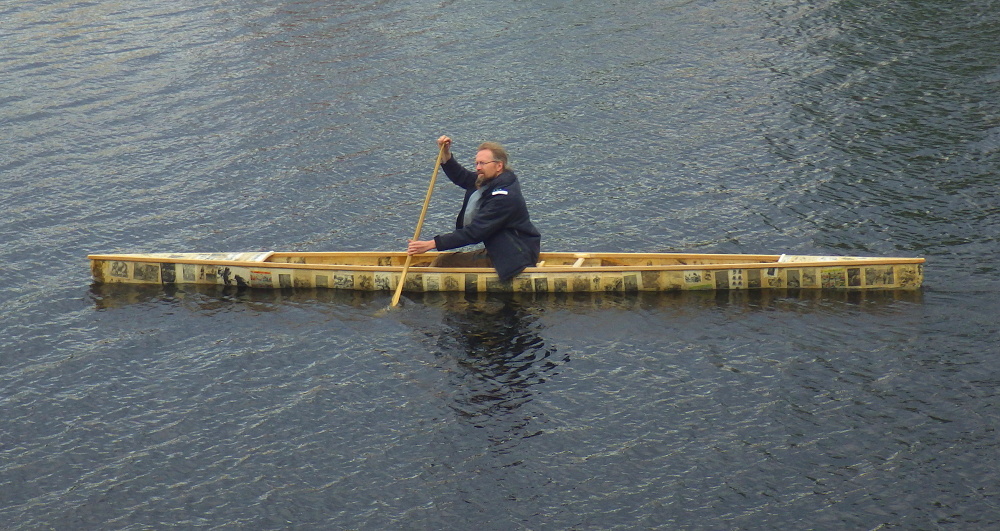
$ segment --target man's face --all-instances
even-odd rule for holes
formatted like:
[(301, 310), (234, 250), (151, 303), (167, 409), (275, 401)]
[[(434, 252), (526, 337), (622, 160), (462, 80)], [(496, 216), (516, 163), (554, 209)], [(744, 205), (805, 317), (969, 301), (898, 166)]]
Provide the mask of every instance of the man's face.
[(500, 161), (495, 161), (493, 153), (489, 150), (480, 150), (475, 157), (475, 168), (478, 176), (485, 179), (491, 179), (499, 175), (503, 170), (503, 165)]

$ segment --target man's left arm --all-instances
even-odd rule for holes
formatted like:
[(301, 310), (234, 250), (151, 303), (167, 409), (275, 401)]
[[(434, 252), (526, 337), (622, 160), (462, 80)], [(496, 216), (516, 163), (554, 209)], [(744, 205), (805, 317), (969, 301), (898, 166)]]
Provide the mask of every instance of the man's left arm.
[(453, 232), (435, 237), (438, 250), (447, 250), (483, 242), (492, 235), (506, 226), (517, 205), (515, 199), (494, 190), (493, 195), (483, 202), (471, 223)]

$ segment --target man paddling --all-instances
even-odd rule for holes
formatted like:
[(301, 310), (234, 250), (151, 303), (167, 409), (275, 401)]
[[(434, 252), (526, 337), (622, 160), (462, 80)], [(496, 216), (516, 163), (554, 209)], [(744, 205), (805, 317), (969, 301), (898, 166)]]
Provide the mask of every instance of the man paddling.
[(451, 139), (445, 135), (436, 140), (442, 152), (442, 169), (451, 181), (466, 190), (462, 207), (457, 218), (455, 231), (435, 236), (432, 240), (410, 240), (407, 251), (409, 255), (421, 254), (434, 249), (445, 251), (482, 242), (486, 248), (473, 251), (442, 254), (432, 262), (431, 266), (450, 267), (494, 267), (502, 281), (510, 280), (525, 268), (536, 264), (540, 249), (540, 234), (531, 221), (516, 175), (509, 169), (507, 152), (499, 143), (487, 142), (480, 145), (475, 158), (475, 171), (470, 171), (454, 160), (450, 151)]

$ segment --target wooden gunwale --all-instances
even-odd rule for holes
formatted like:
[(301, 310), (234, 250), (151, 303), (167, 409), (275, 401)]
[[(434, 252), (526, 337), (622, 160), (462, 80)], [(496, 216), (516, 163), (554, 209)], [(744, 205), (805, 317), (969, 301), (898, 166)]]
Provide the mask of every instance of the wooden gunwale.
[[(922, 258), (865, 257), (836, 260), (778, 262), (780, 255), (685, 254), (661, 253), (554, 253), (543, 253), (542, 258), (550, 260), (554, 258), (577, 259), (574, 264), (562, 265), (548, 265), (525, 268), (524, 274), (572, 273), (589, 272), (660, 271), (754, 269), (795, 269), (809, 267), (853, 267), (871, 265), (923, 264), (926, 260)], [(367, 265), (275, 262), (270, 260), (279, 258), (386, 257), (405, 259), (405, 252), (321, 252), (285, 253), (275, 252), (267, 256), (267, 261), (246, 261), (159, 256), (143, 254), (101, 254), (87, 255), (90, 261), (118, 261), (148, 263), (165, 263), (207, 265), (224, 265), (232, 267), (335, 271), (370, 271), (397, 272), (402, 271), (404, 265)], [(639, 260), (650, 259), (694, 260), (719, 260), (747, 259), (747, 262), (654, 265), (582, 265), (581, 259), (623, 258)], [(492, 268), (455, 268), (420, 266), (411, 266), (415, 271), (439, 273), (492, 272)], [(429, 258), (437, 253), (427, 253)]]

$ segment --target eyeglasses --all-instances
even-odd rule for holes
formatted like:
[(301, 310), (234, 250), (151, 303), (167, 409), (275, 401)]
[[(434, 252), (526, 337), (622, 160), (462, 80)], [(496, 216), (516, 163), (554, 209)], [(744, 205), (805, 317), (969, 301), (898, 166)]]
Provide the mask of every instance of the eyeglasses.
[(474, 164), (475, 167), (484, 166), (490, 163), (499, 162), (501, 161), (497, 160), (492, 160), (490, 161), (481, 162), (479, 161), (475, 161)]

